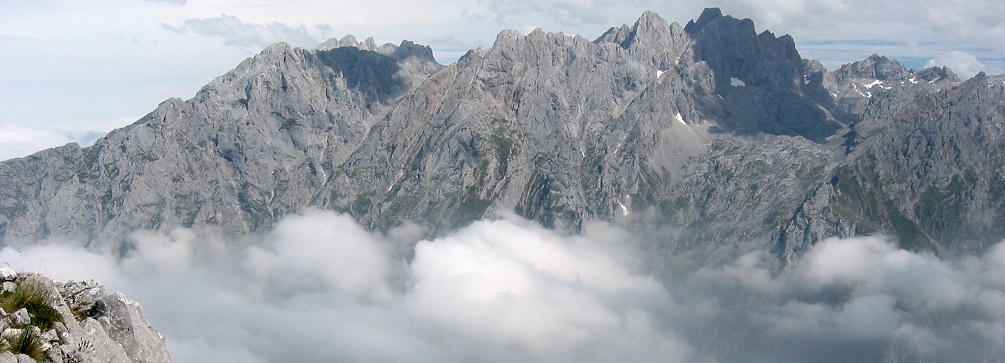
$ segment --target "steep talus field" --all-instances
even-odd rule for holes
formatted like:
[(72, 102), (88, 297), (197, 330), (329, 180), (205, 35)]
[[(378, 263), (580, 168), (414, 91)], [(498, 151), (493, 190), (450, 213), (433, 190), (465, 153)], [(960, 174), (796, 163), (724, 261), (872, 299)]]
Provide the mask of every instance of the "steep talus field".
[(503, 31), (490, 49), (474, 49), (449, 67), (436, 63), (429, 48), (406, 41), (397, 46), (347, 38), (330, 40), (312, 51), (276, 43), (206, 86), (191, 100), (168, 99), (149, 115), (83, 149), (73, 144), (0, 164), (0, 243), (17, 246), (50, 238), (79, 240), (96, 249), (128, 251), (127, 234), (137, 229), (218, 228), (226, 234), (265, 231), (283, 216), (312, 206), (346, 213), (372, 230), (385, 230), (410, 220), (424, 226), (431, 236), (510, 211), (551, 228), (575, 234), (588, 220), (606, 220), (644, 232), (661, 254), (694, 249), (713, 262), (748, 246), (766, 247), (789, 260), (826, 237), (886, 234), (907, 248), (946, 254), (981, 250), (1005, 236), (1005, 162), (1002, 155), (1005, 84), (1002, 77), (981, 74), (962, 83), (948, 68), (911, 70), (878, 54), (829, 72), (816, 61), (801, 58), (791, 37), (755, 31), (753, 21), (723, 16), (718, 9), (709, 9), (683, 27), (648, 11), (634, 24), (612, 28), (595, 40), (559, 33)]

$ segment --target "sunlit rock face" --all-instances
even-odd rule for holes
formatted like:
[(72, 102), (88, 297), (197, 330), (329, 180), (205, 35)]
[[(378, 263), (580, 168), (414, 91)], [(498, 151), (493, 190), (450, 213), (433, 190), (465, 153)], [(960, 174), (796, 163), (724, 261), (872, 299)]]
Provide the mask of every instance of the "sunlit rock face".
[(81, 240), (91, 249), (126, 254), (132, 247), (127, 236), (138, 229), (167, 231), (179, 227), (237, 233), (268, 231), (284, 216), (312, 207), (347, 213), (369, 230), (387, 230), (409, 220), (423, 226), (427, 237), (436, 237), (481, 218), (495, 218), (509, 210), (559, 232), (580, 232), (585, 221), (604, 220), (645, 233), (659, 250), (696, 252), (716, 262), (742, 245), (765, 246), (788, 261), (824, 238), (884, 234), (904, 247), (946, 255), (982, 250), (1005, 236), (1005, 163), (1003, 158), (1005, 78), (981, 74), (962, 82), (947, 68), (911, 70), (878, 54), (829, 72), (816, 61), (800, 58), (791, 37), (756, 31), (752, 22), (709, 9), (682, 27), (647, 11), (635, 24), (614, 27), (594, 40), (559, 33), (503, 31), (490, 49), (474, 49), (449, 67), (437, 64), (429, 48), (406, 41), (381, 46), (351, 37), (328, 41), (312, 51), (277, 43), (210, 83), (191, 100), (170, 99), (134, 124), (113, 132), (86, 149), (71, 144), (0, 164), (0, 242), (13, 247), (48, 239)]

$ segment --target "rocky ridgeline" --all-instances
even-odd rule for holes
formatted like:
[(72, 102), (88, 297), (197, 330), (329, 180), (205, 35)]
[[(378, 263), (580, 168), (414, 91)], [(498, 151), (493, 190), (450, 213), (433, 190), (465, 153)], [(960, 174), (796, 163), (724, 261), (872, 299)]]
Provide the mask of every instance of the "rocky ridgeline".
[(71, 144), (0, 164), (0, 245), (32, 244), (47, 239), (84, 241), (90, 249), (122, 253), (131, 249), (127, 236), (137, 229), (208, 228), (235, 234), (267, 231), (282, 217), (311, 206), (346, 213), (371, 230), (385, 230), (409, 220), (424, 225), (431, 237), (507, 209), (550, 228), (575, 234), (587, 220), (604, 220), (648, 234), (657, 255), (697, 249), (710, 258), (728, 255), (744, 244), (766, 247), (789, 259), (825, 237), (885, 234), (905, 247), (949, 254), (981, 250), (1005, 237), (1005, 84), (1002, 77), (981, 75), (962, 82), (947, 68), (911, 70), (878, 54), (829, 72), (817, 61), (801, 58), (791, 37), (756, 31), (753, 22), (708, 9), (684, 26), (647, 11), (635, 24), (614, 27), (594, 40), (559, 33), (502, 31), (490, 49), (474, 49), (446, 68), (435, 61), (430, 48), (406, 41), (378, 46), (373, 40), (333, 39), (310, 51), (276, 43), (207, 85), (191, 100), (170, 99), (134, 124), (114, 131), (87, 148)]
[(8, 267), (1, 267), (0, 272), (1, 287), (0, 305), (0, 363), (52, 362), (61, 363), (87, 363), (91, 362), (140, 363), (172, 362), (163, 338), (149, 325), (139, 305), (119, 292), (109, 292), (95, 281), (56, 283), (41, 275), (29, 273), (16, 273)]

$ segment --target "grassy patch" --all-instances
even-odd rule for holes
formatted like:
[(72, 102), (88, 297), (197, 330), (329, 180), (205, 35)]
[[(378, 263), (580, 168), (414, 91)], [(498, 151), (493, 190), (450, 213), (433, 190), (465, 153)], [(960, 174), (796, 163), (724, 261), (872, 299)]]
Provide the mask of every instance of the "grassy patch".
[(21, 332), (8, 339), (7, 344), (1, 348), (14, 354), (23, 354), (27, 355), (38, 362), (44, 362), (49, 360), (41, 348), (42, 342), (38, 332), (34, 329), (27, 328), (21, 330)]
[(41, 282), (34, 278), (29, 277), (21, 280), (15, 290), (0, 295), (0, 308), (11, 314), (23, 308), (26, 309), (31, 319), (29, 325), (38, 327), (43, 330), (50, 330), (55, 322), (63, 322), (62, 316), (57, 310), (52, 307), (53, 298), (48, 288)]
[(479, 199), (477, 194), (473, 193), (473, 188), (469, 192), (465, 199), (460, 202), (457, 208), (457, 215), (451, 227), (456, 228), (464, 227), (472, 222), (481, 218), (484, 213), (493, 202), (490, 200)]
[(497, 163), (496, 174), (501, 177), (505, 175), (508, 171), (508, 163), (513, 147), (513, 141), (505, 136), (503, 128), (498, 128), (492, 135), (491, 140), (494, 145), (494, 149), (496, 152)]
[[(936, 249), (934, 242), (921, 225), (907, 216), (899, 209), (897, 204), (884, 189), (884, 182), (879, 175), (874, 159), (870, 158), (867, 164), (858, 168), (848, 167), (839, 167), (831, 181), (838, 193), (832, 199), (833, 210), (855, 226), (855, 234), (862, 235), (880, 233), (888, 233), (897, 239), (900, 248), (915, 251)], [(942, 212), (932, 213), (943, 217)], [(930, 212), (926, 207), (925, 212)]]

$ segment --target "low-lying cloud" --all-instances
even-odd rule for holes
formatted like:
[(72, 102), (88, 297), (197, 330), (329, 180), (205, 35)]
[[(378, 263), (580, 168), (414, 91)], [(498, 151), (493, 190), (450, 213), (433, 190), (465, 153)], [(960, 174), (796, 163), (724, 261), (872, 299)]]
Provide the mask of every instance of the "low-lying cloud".
[[(764, 269), (766, 256), (757, 252), (743, 256), (732, 264), (720, 269), (705, 269), (693, 275), (691, 281), (717, 286), (712, 291), (739, 291), (741, 304), (752, 298), (760, 303), (753, 306), (726, 304), (720, 307), (746, 310), (738, 327), (762, 332), (760, 339), (769, 339), (777, 350), (785, 347), (783, 357), (772, 356), (772, 346), (758, 347), (735, 354), (759, 353), (777, 361), (1000, 361), (1005, 351), (1005, 258), (1005, 244), (997, 244), (985, 256), (946, 261), (927, 253), (916, 253), (900, 250), (881, 238), (828, 239), (820, 243), (792, 265), (790, 270), (773, 277)], [(739, 339), (758, 339), (740, 334)]]
[(0, 260), (22, 270), (39, 271), (58, 280), (94, 278), (142, 303), (151, 323), (164, 335), (177, 362), (329, 362), (333, 361), (424, 362), (574, 362), (587, 361), (658, 362), (951, 361), (1000, 361), (1005, 354), (1005, 244), (996, 245), (987, 254), (948, 261), (930, 255), (899, 250), (881, 238), (829, 239), (818, 244), (784, 271), (778, 271), (776, 257), (760, 251), (749, 252), (724, 265), (656, 275), (645, 268), (653, 263), (688, 265), (686, 257), (676, 256), (654, 261), (633, 234), (604, 223), (588, 223), (581, 235), (564, 236), (517, 217), (478, 222), (438, 239), (417, 241), (422, 229), (410, 224), (384, 234), (366, 231), (347, 216), (315, 210), (283, 219), (272, 232), (262, 236), (225, 237), (212, 232), (178, 229), (167, 233), (141, 232), (133, 235), (134, 250), (121, 260), (84, 250), (71, 243), (52, 242), (18, 251), (8, 247), (0, 251)]

